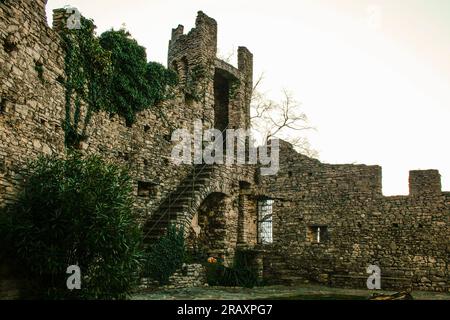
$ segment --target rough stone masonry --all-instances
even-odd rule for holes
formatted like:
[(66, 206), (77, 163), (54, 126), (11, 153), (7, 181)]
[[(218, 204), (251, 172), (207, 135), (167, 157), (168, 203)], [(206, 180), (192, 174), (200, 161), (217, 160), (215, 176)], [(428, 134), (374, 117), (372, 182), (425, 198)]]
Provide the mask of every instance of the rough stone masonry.
[[(169, 43), (168, 66), (177, 72), (180, 80), (175, 97), (159, 106), (166, 115), (165, 119), (150, 109), (139, 113), (135, 124), (127, 126), (124, 119), (101, 112), (94, 115), (87, 134), (89, 138), (80, 144), (80, 149), (87, 154), (99, 154), (106, 159), (128, 166), (135, 181), (135, 210), (139, 213), (150, 242), (158, 237), (172, 221), (184, 226), (189, 243), (202, 243), (209, 255), (222, 258), (229, 264), (237, 250), (251, 250), (263, 277), (269, 282), (292, 283), (314, 281), (337, 286), (366, 287), (366, 266), (376, 263), (382, 270), (382, 289), (405, 287), (426, 290), (449, 291), (449, 222), (450, 192), (441, 192), (440, 175), (436, 170), (410, 172), (410, 196), (384, 197), (381, 191), (381, 168), (377, 166), (325, 164), (297, 153), (288, 143), (281, 143), (279, 172), (276, 176), (260, 177), (256, 166), (222, 165), (203, 166), (185, 165), (176, 166), (170, 160), (172, 147), (171, 133), (178, 128), (191, 128), (195, 120), (202, 120), (206, 128), (227, 129), (249, 128), (253, 69), (253, 56), (246, 47), (238, 47), (238, 68), (217, 59), (217, 22), (200, 11), (193, 29), (186, 34), (182, 25), (174, 29)], [(0, 207), (12, 202), (21, 188), (21, 173), (27, 161), (43, 154), (65, 155), (63, 123), (65, 116), (64, 61), (61, 33), (64, 29), (64, 15), (60, 9), (55, 11), (53, 28), (48, 27), (45, 12), (46, 0), (7, 0), (0, 4)], [(22, 285), (5, 261), (0, 261), (0, 297), (15, 297)], [(261, 240), (260, 203), (272, 199), (272, 240), (267, 243)], [(197, 70), (202, 70), (202, 77), (192, 77)]]

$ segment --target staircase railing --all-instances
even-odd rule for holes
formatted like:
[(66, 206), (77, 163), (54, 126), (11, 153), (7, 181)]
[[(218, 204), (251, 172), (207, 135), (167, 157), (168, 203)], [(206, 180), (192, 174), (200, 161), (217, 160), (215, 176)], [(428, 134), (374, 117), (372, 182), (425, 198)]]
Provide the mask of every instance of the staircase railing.
[[(154, 221), (152, 227), (145, 233), (144, 238), (146, 238), (165, 217), (171, 211), (172, 205), (174, 205), (180, 198), (190, 187), (188, 184), (187, 186), (183, 188), (179, 193), (178, 191), (178, 195), (172, 202), (171, 200), (171, 196), (173, 192), (169, 192), (169, 204), (168, 206), (162, 214), (160, 214), (158, 219), (157, 219), (155, 223)], [(202, 174), (204, 170), (208, 165), (207, 163), (203, 164), (198, 173), (196, 173), (196, 167), (198, 167), (194, 164), (193, 172), (192, 185), (192, 192), (194, 195), (195, 189), (195, 184), (197, 177), (198, 177)], [(228, 128), (228, 127), (221, 131), (222, 137)], [(192, 207), (193, 202), (192, 204), (193, 199), (191, 199), (190, 203)], [(160, 204), (162, 205), (165, 203), (164, 201)], [(202, 151), (203, 153), (203, 149), (202, 147)], [(173, 190), (176, 191), (177, 189)]]

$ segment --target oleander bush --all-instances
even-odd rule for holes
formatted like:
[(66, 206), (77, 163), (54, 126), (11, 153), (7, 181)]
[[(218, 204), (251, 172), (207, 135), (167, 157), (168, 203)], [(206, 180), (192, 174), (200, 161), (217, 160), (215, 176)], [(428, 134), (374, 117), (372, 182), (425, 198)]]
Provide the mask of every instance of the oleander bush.
[(246, 251), (241, 250), (236, 252), (233, 264), (228, 267), (224, 265), (222, 260), (213, 258), (209, 258), (206, 266), (207, 276), (207, 281), (210, 286), (241, 287), (252, 288), (261, 284), (257, 270), (253, 263), (254, 259), (254, 252)]
[[(23, 189), (15, 203), (4, 210), (0, 225), (1, 238), (8, 244), (9, 254), (14, 256), (26, 269), (30, 280), (39, 298), (60, 299), (121, 299), (126, 298), (137, 282), (141, 263), (142, 234), (132, 210), (131, 183), (130, 177), (124, 169), (106, 162), (95, 156), (84, 157), (77, 153), (71, 153), (64, 159), (53, 157), (42, 157), (29, 164)], [(68, 290), (66, 284), (67, 278), (71, 275), (66, 273), (67, 267), (75, 264), (81, 268), (81, 290)]]
[(181, 268), (185, 260), (186, 255), (184, 233), (182, 229), (178, 229), (174, 226), (170, 225), (167, 230), (167, 233), (150, 246), (149, 246), (145, 255), (145, 259), (144, 276), (157, 281), (160, 285), (164, 285), (168, 284), (170, 276), (174, 274), (177, 270)]

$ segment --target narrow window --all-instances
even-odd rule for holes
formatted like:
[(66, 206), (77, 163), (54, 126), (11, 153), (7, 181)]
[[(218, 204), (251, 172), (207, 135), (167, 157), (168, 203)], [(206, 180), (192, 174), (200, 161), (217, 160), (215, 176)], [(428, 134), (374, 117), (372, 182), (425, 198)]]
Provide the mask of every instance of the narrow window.
[(156, 184), (151, 182), (138, 181), (138, 196), (141, 197), (148, 197), (152, 196), (156, 194)]
[(273, 239), (272, 232), (273, 228), (272, 221), (272, 213), (273, 205), (274, 201), (269, 199), (258, 200), (258, 244), (269, 244), (273, 243)]
[(328, 227), (326, 226), (309, 226), (307, 232), (307, 239), (309, 242), (316, 243), (322, 243), (328, 240)]
[(5, 113), (6, 109), (6, 98), (4, 98), (0, 96), (0, 114), (1, 114)]
[(180, 82), (185, 83), (183, 84), (187, 85), (189, 74), (189, 65), (188, 61), (186, 57), (182, 57), (181, 60), (181, 76), (179, 73), (180, 81)]

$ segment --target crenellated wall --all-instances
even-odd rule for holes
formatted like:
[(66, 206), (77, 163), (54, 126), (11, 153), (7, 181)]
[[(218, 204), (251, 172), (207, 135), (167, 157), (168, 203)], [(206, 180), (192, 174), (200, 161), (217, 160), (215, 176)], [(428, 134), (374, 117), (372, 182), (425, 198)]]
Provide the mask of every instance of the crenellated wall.
[[(449, 256), (450, 244), (449, 221), (450, 209), (449, 194), (440, 191), (440, 176), (436, 170), (410, 172), (411, 195), (386, 197), (381, 192), (381, 168), (377, 166), (351, 165), (329, 165), (296, 153), (288, 143), (282, 143), (280, 157), (280, 170), (277, 176), (262, 178), (256, 192), (272, 197), (275, 201), (273, 215), (273, 245), (265, 248), (265, 277), (275, 282), (288, 282), (317, 281), (331, 285), (366, 288), (367, 276), (366, 269), (370, 264), (381, 267), (381, 282), (384, 289), (396, 289), (409, 287), (422, 290), (449, 291)], [(316, 227), (326, 230), (318, 244), (314, 232)]]
[[(0, 42), (0, 95), (1, 108), (0, 117), (1, 134), (0, 145), (0, 204), (14, 197), (20, 185), (19, 170), (26, 161), (42, 154), (64, 154), (64, 133), (62, 127), (65, 115), (64, 104), (64, 54), (59, 33), (63, 22), (54, 23), (56, 30), (48, 27), (45, 15), (45, 1), (35, 1), (17, 0), (0, 5)], [(182, 80), (175, 92), (175, 98), (158, 105), (165, 117), (151, 109), (138, 113), (136, 122), (129, 128), (123, 118), (100, 112), (94, 115), (87, 133), (88, 139), (79, 146), (87, 153), (95, 153), (128, 166), (136, 180), (136, 194), (138, 186), (138, 181), (152, 183), (155, 187), (150, 198), (137, 197), (137, 207), (149, 214), (169, 191), (174, 189), (193, 168), (189, 165), (174, 165), (170, 158), (174, 144), (171, 140), (171, 133), (178, 128), (193, 130), (194, 120), (202, 120), (206, 129), (214, 124), (214, 78), (217, 41), (217, 23), (200, 11), (194, 28), (185, 36), (181, 25), (174, 30), (169, 46), (169, 66), (174, 67)], [(190, 73), (197, 68), (203, 70), (202, 76), (194, 79), (189, 85), (195, 86), (201, 98), (194, 102), (187, 93), (186, 73)], [(54, 12), (61, 18), (61, 10)], [(236, 68), (237, 76), (242, 76)], [(42, 69), (41, 76), (37, 69)], [(245, 103), (239, 100), (241, 106)]]

